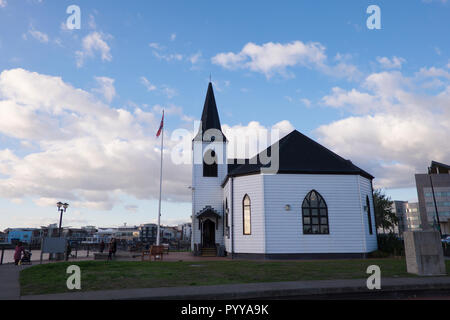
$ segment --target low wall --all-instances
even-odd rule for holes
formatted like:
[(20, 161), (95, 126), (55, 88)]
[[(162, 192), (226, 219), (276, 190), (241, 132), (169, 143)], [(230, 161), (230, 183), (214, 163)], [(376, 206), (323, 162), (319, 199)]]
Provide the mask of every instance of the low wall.
[(404, 233), (405, 245), (405, 250), (407, 266), (407, 271), (410, 273), (424, 276), (441, 275), (446, 275), (446, 270), (441, 240), (439, 232), (435, 231), (410, 231)]

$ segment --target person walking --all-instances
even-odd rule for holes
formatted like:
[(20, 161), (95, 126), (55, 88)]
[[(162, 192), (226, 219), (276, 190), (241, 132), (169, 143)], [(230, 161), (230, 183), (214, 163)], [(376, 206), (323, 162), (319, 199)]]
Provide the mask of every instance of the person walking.
[(105, 242), (102, 240), (100, 244), (99, 250), (100, 248), (100, 253), (103, 253), (105, 248)]
[(24, 253), (24, 248), (22, 244), (22, 242), (18, 242), (18, 243), (15, 248), (15, 249), (14, 257), (15, 265), (19, 265), (20, 261), (22, 257), (22, 253)]
[(115, 259), (115, 255), (117, 250), (117, 243), (115, 238), (112, 238), (109, 245), (109, 253), (108, 260), (112, 260), (113, 256)]
[(71, 242), (67, 242), (66, 253), (66, 259), (64, 260), (68, 261), (70, 257), (72, 249), (70, 243)]

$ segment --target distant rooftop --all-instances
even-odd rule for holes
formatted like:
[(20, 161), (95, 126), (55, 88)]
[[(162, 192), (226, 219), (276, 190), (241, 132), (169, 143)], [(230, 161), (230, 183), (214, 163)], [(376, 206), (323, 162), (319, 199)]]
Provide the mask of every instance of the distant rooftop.
[(432, 161), (431, 165), (430, 170), (432, 174), (450, 174), (450, 165), (445, 164), (434, 161)]

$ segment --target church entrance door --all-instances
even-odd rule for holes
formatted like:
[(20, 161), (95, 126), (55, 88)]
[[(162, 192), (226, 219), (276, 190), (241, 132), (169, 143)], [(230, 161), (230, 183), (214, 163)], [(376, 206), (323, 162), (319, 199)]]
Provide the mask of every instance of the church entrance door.
[(207, 218), (203, 224), (203, 248), (215, 248), (215, 223)]

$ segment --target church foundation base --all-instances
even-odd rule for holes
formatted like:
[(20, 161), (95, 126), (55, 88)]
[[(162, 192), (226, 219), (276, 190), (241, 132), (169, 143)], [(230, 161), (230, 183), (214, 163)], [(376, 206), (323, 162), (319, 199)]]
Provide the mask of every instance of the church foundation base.
[(234, 259), (253, 260), (317, 260), (350, 259), (368, 259), (368, 253), (294, 253), (266, 254), (242, 253), (236, 253), (232, 254), (228, 253), (228, 255)]

